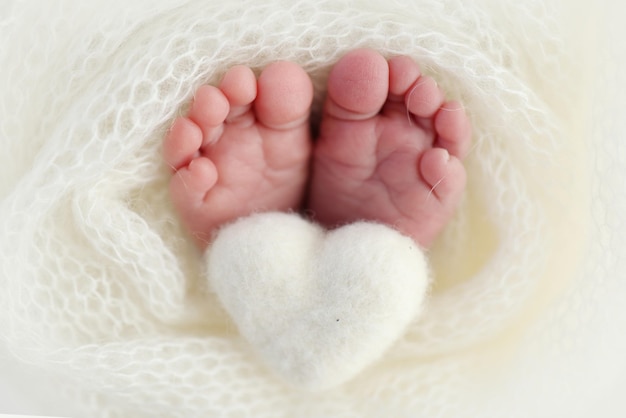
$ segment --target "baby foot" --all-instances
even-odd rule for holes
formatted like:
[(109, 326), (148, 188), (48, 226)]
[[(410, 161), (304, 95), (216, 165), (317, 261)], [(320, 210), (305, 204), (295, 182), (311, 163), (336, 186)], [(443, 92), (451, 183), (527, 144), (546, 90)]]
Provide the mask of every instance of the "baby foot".
[(210, 242), (212, 233), (218, 226), (254, 212), (298, 210), (306, 187), (311, 149), (310, 131), (308, 121), (313, 95), (313, 86), (307, 74), (298, 65), (287, 62), (278, 62), (268, 66), (257, 79), (250, 68), (236, 65), (227, 72), (218, 87), (204, 85), (198, 89), (188, 115), (176, 120), (164, 142), (164, 160), (175, 172), (170, 184), (171, 197), (181, 219), (202, 249)]
[(468, 153), (471, 134), (470, 122), (461, 105), (453, 101), (445, 101), (444, 95), (432, 78), (421, 75), (417, 64), (407, 57), (396, 57), (387, 61), (379, 54), (370, 50), (356, 50), (343, 57), (332, 69), (328, 81), (328, 91), (319, 136), (314, 153), (313, 169), (309, 201), (309, 210), (316, 220), (331, 227), (361, 219), (381, 222), (394, 227), (415, 240), (423, 247), (429, 247), (451, 217), (460, 200), (466, 181), (466, 174), (461, 161)]

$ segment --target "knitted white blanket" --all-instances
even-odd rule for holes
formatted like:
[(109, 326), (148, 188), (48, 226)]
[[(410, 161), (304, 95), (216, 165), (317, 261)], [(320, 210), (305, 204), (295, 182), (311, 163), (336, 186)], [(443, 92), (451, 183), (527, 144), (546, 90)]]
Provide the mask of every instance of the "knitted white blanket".
[[(600, 123), (615, 104), (617, 73), (606, 67), (602, 77), (613, 89), (594, 94), (595, 63), (602, 59), (601, 39), (592, 32), (599, 8), (577, 15), (578, 2), (423, 0), (278, 0), (248, 1), (154, 0), (85, 2), (77, 0), (47, 2), (3, 0), (0, 4), (0, 350), (35, 375), (55, 381), (55, 402), (45, 403), (45, 413), (70, 416), (182, 417), (502, 417), (581, 416), (612, 383), (624, 364), (626, 309), (618, 304), (624, 293), (624, 220), (626, 160), (619, 122)], [(264, 362), (223, 309), (206, 274), (203, 260), (181, 230), (167, 195), (168, 170), (160, 160), (161, 140), (174, 118), (183, 111), (199, 84), (216, 82), (230, 65), (246, 64), (258, 69), (279, 58), (299, 62), (312, 77), (316, 88), (315, 119), (318, 115), (326, 76), (332, 63), (350, 49), (367, 46), (387, 55), (408, 54), (454, 98), (462, 100), (473, 119), (475, 145), (468, 160), (468, 189), (461, 210), (429, 254), (433, 283), (420, 316), (396, 326), (400, 336), (384, 336), (386, 328), (370, 330), (367, 338), (354, 338), (354, 328), (322, 341), (326, 351), (302, 367), (315, 369), (334, 349), (363, 354), (363, 344), (381, 334), (389, 342), (373, 356), (343, 360), (359, 363), (325, 390), (306, 391), (283, 380)], [(50, 387), (29, 381), (30, 396), (43, 402)], [(301, 331), (281, 337), (292, 342), (306, 335)], [(229, 256), (249, 269), (248, 258)], [(273, 302), (258, 298), (259, 312)], [(344, 363), (324, 363), (334, 370)]]

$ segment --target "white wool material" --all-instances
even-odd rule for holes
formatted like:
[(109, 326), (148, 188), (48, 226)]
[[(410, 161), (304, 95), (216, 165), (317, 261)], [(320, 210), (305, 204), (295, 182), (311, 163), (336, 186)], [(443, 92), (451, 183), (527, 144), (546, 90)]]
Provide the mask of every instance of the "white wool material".
[(346, 382), (382, 356), (389, 347), (399, 339), (421, 308), (428, 286), (428, 269), (425, 257), (413, 240), (385, 226), (372, 223), (357, 222), (327, 233), (320, 227), (293, 214), (269, 213), (244, 218), (222, 229), (207, 253), (206, 259), (208, 276), (213, 288), (240, 331), (274, 371), (295, 386), (313, 390), (328, 389)]
[[(626, 63), (618, 12), (602, 15), (603, 3), (593, 7), (577, 0), (0, 0), (0, 356), (12, 365), (1, 370), (24, 369), (17, 382), (41, 408), (31, 413), (89, 417), (501, 417), (597, 416), (593, 410), (624, 371), (626, 309), (623, 307), (626, 223), (624, 118), (609, 118), (613, 109), (623, 109), (623, 74), (614, 63)], [(223, 288), (229, 275), (240, 283), (250, 278), (214, 272), (207, 278), (202, 258), (185, 235), (167, 197), (169, 174), (160, 157), (162, 139), (175, 117), (184, 112), (200, 84), (216, 83), (231, 65), (248, 64), (257, 72), (273, 60), (297, 61), (312, 77), (316, 91), (313, 124), (318, 122), (329, 68), (345, 53), (359, 47), (374, 48), (387, 57), (403, 54), (412, 57), (450, 96), (463, 102), (474, 124), (473, 147), (467, 160), (468, 187), (459, 212), (428, 254), (433, 280), (420, 316), (384, 331), (398, 335), (338, 366), (338, 375), (353, 377), (340, 384), (331, 370), (347, 353), (336, 341), (341, 357), (318, 354), (322, 380), (340, 385), (308, 392), (277, 377), (272, 367), (294, 367), (304, 375), (300, 382), (316, 382), (312, 363), (283, 364), (257, 347), (288, 352), (304, 341), (262, 342), (263, 331), (251, 331)], [(237, 233), (241, 245), (228, 241), (216, 267), (250, 269), (230, 248), (247, 248), (255, 237)], [(354, 322), (362, 309), (337, 302), (333, 306)], [(341, 273), (302, 275), (322, 293), (317, 282)], [(249, 296), (253, 303), (245, 314), (259, 312), (270, 301)], [(380, 275), (353, 292), (368, 292), (367, 285), (380, 285)], [(367, 329), (346, 334), (367, 342)], [(281, 249), (264, 248), (271, 261)]]

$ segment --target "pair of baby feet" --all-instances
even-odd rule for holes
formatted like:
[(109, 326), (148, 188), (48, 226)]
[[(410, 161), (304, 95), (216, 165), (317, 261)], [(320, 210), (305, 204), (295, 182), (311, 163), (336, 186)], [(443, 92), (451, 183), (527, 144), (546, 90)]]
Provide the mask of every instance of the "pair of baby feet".
[(303, 69), (291, 62), (276, 62), (266, 67), (257, 79), (250, 68), (238, 65), (228, 70), (218, 86), (203, 86), (198, 89), (188, 115), (176, 119), (164, 142), (164, 160), (175, 172), (170, 184), (171, 197), (180, 217), (200, 248), (205, 248), (211, 240), (213, 232), (223, 224), (256, 212), (305, 210), (317, 222), (330, 228), (360, 220), (369, 220), (386, 224), (411, 237), (422, 247), (428, 248), (452, 216), (465, 186), (466, 174), (461, 161), (469, 151), (471, 132), (470, 122), (462, 106), (457, 101), (446, 101), (444, 94), (432, 78), (421, 75), (418, 65), (405, 55), (387, 60), (375, 51), (362, 49), (350, 52), (338, 61), (329, 74), (327, 93), (318, 138), (312, 142), (309, 117), (313, 96), (312, 82)]

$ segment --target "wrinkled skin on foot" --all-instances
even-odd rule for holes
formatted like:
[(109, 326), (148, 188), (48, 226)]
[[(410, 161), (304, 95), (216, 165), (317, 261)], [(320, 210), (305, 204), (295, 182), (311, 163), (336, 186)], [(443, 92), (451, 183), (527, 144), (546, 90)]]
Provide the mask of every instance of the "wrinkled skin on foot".
[(396, 57), (387, 61), (379, 54), (370, 50), (356, 50), (343, 57), (333, 68), (328, 78), (328, 92), (319, 136), (314, 153), (309, 208), (316, 220), (327, 226), (332, 227), (362, 219), (382, 222), (411, 237), (424, 247), (429, 247), (452, 216), (460, 200), (466, 181), (466, 174), (461, 161), (469, 150), (471, 134), (470, 122), (463, 108), (458, 102), (445, 100), (444, 94), (432, 78), (422, 75), (417, 64), (407, 57)]
[[(188, 115), (175, 121), (164, 143), (164, 160), (175, 171), (170, 184), (171, 197), (180, 217), (201, 248), (205, 248), (218, 226), (255, 212), (300, 210), (308, 180), (310, 183), (307, 212), (312, 214), (315, 220), (330, 228), (360, 220), (376, 221), (393, 227), (425, 247), (429, 246), (452, 216), (461, 198), (467, 177), (461, 162), (469, 150), (471, 134), (470, 121), (459, 102), (445, 100), (445, 95), (431, 77), (421, 75), (418, 65), (407, 57), (399, 56), (387, 60), (375, 51), (363, 49), (349, 52), (332, 68), (328, 81), (328, 91), (318, 138), (313, 149), (308, 122), (313, 93), (312, 83), (306, 73), (297, 65), (287, 62), (277, 62), (266, 67), (257, 80), (250, 68), (241, 65), (231, 68), (218, 86), (202, 86), (196, 93)], [(313, 159), (309, 180), (309, 163)]]
[(210, 242), (212, 233), (221, 225), (255, 212), (299, 210), (304, 195), (309, 169), (311, 142), (308, 120), (313, 96), (312, 84), (307, 74), (297, 65), (287, 62), (277, 62), (266, 67), (257, 80), (250, 68), (242, 66), (232, 67), (225, 75), (219, 86), (202, 86), (196, 93), (189, 114), (175, 121), (164, 143), (164, 160), (175, 172), (170, 184), (170, 194), (181, 219), (202, 249)]

